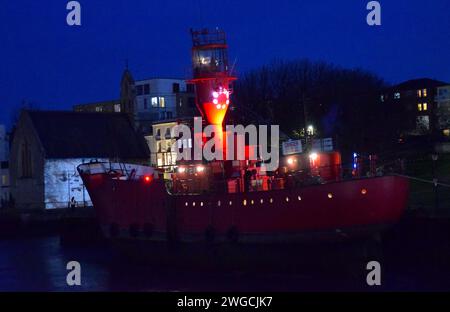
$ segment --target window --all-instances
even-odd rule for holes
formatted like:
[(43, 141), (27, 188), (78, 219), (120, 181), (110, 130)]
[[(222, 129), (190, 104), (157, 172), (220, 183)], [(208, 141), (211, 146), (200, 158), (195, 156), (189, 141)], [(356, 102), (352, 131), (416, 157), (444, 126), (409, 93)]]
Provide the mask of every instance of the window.
[(136, 94), (139, 96), (143, 95), (143, 85), (137, 85), (136, 90)]
[(145, 84), (143, 87), (143, 94), (148, 95), (150, 92), (150, 86), (149, 84)]
[(147, 98), (144, 98), (144, 109), (145, 111), (148, 107), (148, 105)]
[(450, 129), (447, 129), (443, 130), (443, 135), (449, 137), (450, 135)]
[(427, 103), (423, 103), (423, 111), (427, 111), (428, 110), (428, 106)]
[(31, 161), (32, 159), (31, 154), (31, 150), (28, 142), (25, 141), (22, 145), (21, 156), (21, 177), (24, 178), (28, 178), (32, 177), (32, 165)]
[(423, 89), (422, 91), (422, 95), (423, 97), (427, 97), (427, 89)]
[(189, 97), (188, 100), (188, 107), (193, 108), (195, 107), (195, 98), (193, 97)]
[(163, 97), (159, 97), (159, 107), (164, 108), (165, 106), (165, 98)]
[(9, 184), (9, 182), (8, 175), (3, 175), (2, 178), (2, 185), (4, 186), (8, 186)]
[(420, 102), (418, 105), (418, 111), (422, 111), (422, 105)]
[(114, 107), (114, 111), (117, 112), (121, 112), (120, 104), (115, 104)]
[(190, 93), (194, 93), (195, 89), (195, 88), (194, 84), (187, 84), (186, 89), (187, 87), (187, 92)]
[(180, 84), (178, 83), (173, 83), (172, 90), (173, 88), (173, 93), (179, 93), (180, 91)]
[(384, 95), (381, 95), (380, 98), (381, 102), (384, 102), (385, 98)]
[(422, 90), (417, 90), (417, 97), (421, 98), (422, 96)]
[(394, 99), (400, 99), (401, 95), (400, 92), (396, 92), (394, 95)]
[(156, 97), (152, 97), (151, 100), (152, 107), (157, 107), (158, 105), (158, 98)]
[(102, 112), (102, 107), (101, 106), (97, 106), (95, 109), (96, 112)]

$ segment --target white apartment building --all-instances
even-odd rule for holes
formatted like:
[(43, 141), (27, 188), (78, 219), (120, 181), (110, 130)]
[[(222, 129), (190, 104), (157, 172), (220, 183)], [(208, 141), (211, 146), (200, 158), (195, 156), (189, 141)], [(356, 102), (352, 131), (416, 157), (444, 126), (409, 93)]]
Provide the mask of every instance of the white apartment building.
[(0, 199), (2, 202), (10, 199), (10, 189), (9, 168), (9, 142), (8, 135), (6, 131), (6, 127), (4, 125), (0, 125)]

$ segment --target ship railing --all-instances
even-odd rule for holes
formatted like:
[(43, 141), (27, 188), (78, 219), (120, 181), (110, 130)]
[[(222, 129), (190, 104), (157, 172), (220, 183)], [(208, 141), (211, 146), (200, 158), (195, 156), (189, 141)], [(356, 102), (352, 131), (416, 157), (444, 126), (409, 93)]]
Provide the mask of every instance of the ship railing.
[(142, 165), (119, 162), (92, 162), (88, 163), (85, 163), (78, 166), (78, 171), (82, 174), (91, 174), (89, 175), (106, 174), (111, 175), (113, 179), (124, 180), (138, 180), (148, 176), (149, 177), (158, 178), (159, 174), (157, 170), (152, 167)]

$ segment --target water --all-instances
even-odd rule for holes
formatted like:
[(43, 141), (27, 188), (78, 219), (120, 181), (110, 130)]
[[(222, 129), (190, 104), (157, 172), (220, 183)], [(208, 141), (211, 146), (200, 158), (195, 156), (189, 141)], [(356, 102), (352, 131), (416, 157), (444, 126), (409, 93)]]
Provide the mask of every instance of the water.
[[(171, 267), (162, 268), (130, 262), (119, 256), (107, 246), (102, 245), (91, 247), (61, 247), (57, 236), (46, 236), (48, 237), (0, 240), (0, 291), (333, 291), (352, 290), (375, 291), (383, 290), (392, 291), (410, 291), (450, 290), (449, 272), (446, 260), (442, 260), (440, 266), (433, 262), (414, 261), (410, 262), (395, 257), (387, 252), (387, 259), (382, 264), (382, 287), (368, 287), (365, 278), (367, 272), (361, 263), (348, 264), (344, 267), (338, 264), (333, 267), (324, 268), (323, 272), (311, 271), (307, 268), (301, 269), (294, 273), (276, 273), (262, 272), (256, 273), (234, 272), (201, 272), (197, 270), (188, 270)], [(68, 286), (66, 282), (66, 264), (73, 259), (81, 264), (82, 286)]]

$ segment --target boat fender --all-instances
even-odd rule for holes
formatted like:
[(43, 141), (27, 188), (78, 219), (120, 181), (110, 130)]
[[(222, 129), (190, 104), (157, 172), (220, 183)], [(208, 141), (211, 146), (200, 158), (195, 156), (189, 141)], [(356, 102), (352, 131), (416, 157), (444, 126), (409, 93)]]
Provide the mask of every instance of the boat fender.
[(205, 229), (205, 238), (206, 242), (213, 242), (215, 238), (215, 230), (213, 226), (211, 225)]
[(119, 225), (116, 223), (112, 223), (110, 226), (109, 233), (110, 231), (110, 235), (113, 239), (114, 238), (118, 237), (119, 233)]
[(149, 238), (150, 237), (153, 235), (154, 227), (154, 225), (150, 223), (145, 223), (143, 227), (143, 231), (145, 236)]
[(231, 226), (227, 232), (227, 237), (229, 241), (235, 243), (237, 242), (239, 238), (239, 234), (238, 230), (236, 226)]
[(129, 230), (129, 235), (134, 238), (136, 238), (139, 234), (139, 228), (137, 224), (135, 223), (131, 224), (130, 223)]

